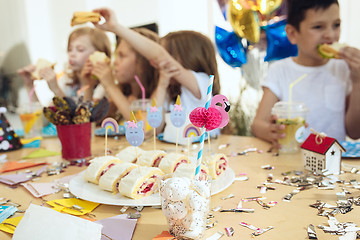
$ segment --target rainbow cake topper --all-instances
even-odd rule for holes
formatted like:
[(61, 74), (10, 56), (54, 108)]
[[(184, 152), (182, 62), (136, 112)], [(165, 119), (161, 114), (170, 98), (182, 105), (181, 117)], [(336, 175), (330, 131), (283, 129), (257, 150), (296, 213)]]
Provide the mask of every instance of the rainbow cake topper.
[(190, 123), (191, 124), (189, 124), (184, 128), (183, 137), (185, 138), (189, 138), (193, 137), (200, 136), (201, 132), (200, 128), (195, 126), (194, 125)]
[(105, 128), (105, 157), (107, 154), (107, 136), (109, 128), (112, 132), (119, 133), (119, 126), (116, 120), (110, 117), (108, 117), (102, 121), (101, 127), (104, 128)]
[(110, 117), (107, 118), (102, 121), (101, 127), (105, 129), (106, 134), (109, 129), (113, 132), (118, 133), (119, 133), (119, 126), (116, 120)]
[(175, 127), (179, 128), (184, 125), (184, 124), (186, 120), (186, 108), (181, 105), (181, 102), (180, 97), (178, 94), (175, 104), (170, 106), (171, 113), (170, 114), (170, 119), (172, 123)]
[(143, 121), (136, 122), (136, 119), (132, 111), (131, 114), (131, 121), (124, 122), (125, 129), (125, 135), (127, 140), (131, 145), (136, 147), (141, 145), (144, 140)]

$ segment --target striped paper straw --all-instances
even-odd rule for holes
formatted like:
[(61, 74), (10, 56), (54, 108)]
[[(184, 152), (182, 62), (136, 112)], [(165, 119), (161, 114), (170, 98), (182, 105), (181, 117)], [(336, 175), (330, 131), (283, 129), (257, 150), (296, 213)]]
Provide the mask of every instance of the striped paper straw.
[[(204, 126), (201, 128), (200, 147), (197, 158), (197, 165), (195, 173), (195, 178), (199, 178), (199, 174), (201, 167), (202, 156), (204, 144), (205, 134), (206, 130)], [(213, 83), (214, 79), (214, 75), (210, 75), (209, 80), (209, 82), (207, 92), (207, 96), (206, 101), (205, 108), (208, 109), (210, 105), (212, 94)]]

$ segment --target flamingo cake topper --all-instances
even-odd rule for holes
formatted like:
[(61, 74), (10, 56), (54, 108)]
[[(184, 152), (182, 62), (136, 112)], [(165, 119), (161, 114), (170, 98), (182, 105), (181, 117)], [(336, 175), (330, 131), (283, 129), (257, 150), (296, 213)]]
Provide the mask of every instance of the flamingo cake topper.
[[(194, 126), (201, 127), (205, 127), (207, 131), (212, 130), (216, 128), (223, 128), (228, 124), (229, 120), (228, 112), (230, 109), (230, 105), (228, 100), (226, 96), (222, 95), (216, 95), (212, 98), (209, 109), (207, 109), (204, 107), (199, 107), (195, 109), (191, 112), (189, 117)], [(220, 104), (221, 106), (217, 105)]]

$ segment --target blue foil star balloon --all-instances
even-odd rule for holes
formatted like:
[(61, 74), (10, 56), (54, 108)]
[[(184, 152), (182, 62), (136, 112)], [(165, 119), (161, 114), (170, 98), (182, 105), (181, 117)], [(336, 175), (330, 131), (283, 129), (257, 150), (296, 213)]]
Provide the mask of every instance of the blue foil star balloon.
[(297, 56), (297, 46), (290, 43), (288, 39), (285, 31), (286, 19), (285, 19), (278, 22), (262, 27), (264, 30), (266, 34), (267, 42), (267, 50), (266, 55), (264, 59), (264, 61), (270, 61), (277, 60), (292, 56)]
[(217, 26), (216, 25), (215, 33), (215, 37), (216, 45), (220, 55), (225, 62), (232, 67), (241, 67), (243, 63), (244, 65), (246, 62), (246, 52), (238, 36), (233, 32), (229, 32)]

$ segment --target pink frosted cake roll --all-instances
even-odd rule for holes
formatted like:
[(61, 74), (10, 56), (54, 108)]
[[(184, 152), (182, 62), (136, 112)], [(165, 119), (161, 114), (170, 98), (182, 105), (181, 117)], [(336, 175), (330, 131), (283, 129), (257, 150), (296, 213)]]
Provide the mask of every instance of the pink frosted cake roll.
[[(195, 175), (195, 172), (196, 168), (195, 163), (191, 163), (187, 164), (180, 164), (176, 169), (173, 174), (173, 177), (185, 177), (191, 179), (193, 179)], [(205, 164), (201, 164), (200, 171), (199, 179), (202, 180), (207, 180), (208, 178), (208, 168)]]
[(121, 179), (127, 175), (134, 169), (138, 167), (138, 165), (130, 163), (125, 162), (123, 163), (117, 163), (108, 170), (105, 174), (100, 177), (99, 183), (99, 187), (102, 189), (116, 193), (118, 192), (118, 186)]
[(138, 159), (136, 163), (141, 166), (154, 167), (158, 167), (161, 161), (166, 154), (164, 151), (160, 150), (154, 150), (150, 151), (143, 151), (141, 155)]
[(172, 173), (174, 172), (179, 165), (186, 163), (186, 164), (191, 162), (190, 161), (187, 156), (181, 154), (173, 153), (169, 153), (162, 159), (159, 165), (159, 167), (165, 174)]
[(90, 164), (85, 171), (84, 178), (86, 180), (93, 183), (98, 184), (99, 182), (100, 177), (104, 174), (116, 163), (121, 163), (122, 161), (116, 157), (112, 156), (101, 156), (103, 157), (98, 157), (91, 160), (90, 159)]
[(124, 162), (136, 163), (137, 159), (141, 156), (141, 154), (145, 151), (141, 149), (142, 148), (131, 146), (129, 146), (123, 149), (117, 154), (116, 153), (116, 157), (120, 159)]
[(140, 199), (151, 195), (158, 190), (158, 182), (164, 174), (159, 168), (149, 167), (139, 167), (132, 171), (120, 181), (119, 192), (123, 195), (133, 199)]
[(209, 175), (213, 178), (211, 179), (216, 179), (226, 170), (228, 166), (228, 162), (227, 157), (223, 154), (221, 153), (205, 157), (205, 163), (208, 167), (209, 171)]

